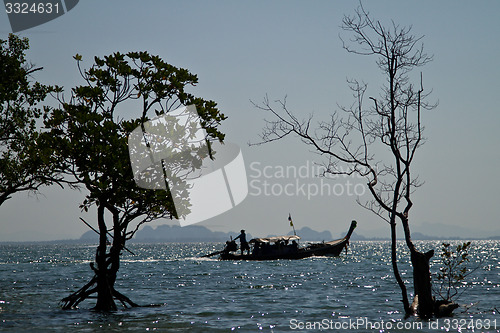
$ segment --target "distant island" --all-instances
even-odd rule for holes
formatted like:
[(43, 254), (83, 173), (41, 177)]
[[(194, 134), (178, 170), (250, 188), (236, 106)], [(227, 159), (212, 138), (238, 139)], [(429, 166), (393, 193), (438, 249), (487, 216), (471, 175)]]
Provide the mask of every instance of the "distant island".
[[(154, 228), (150, 226), (145, 226), (137, 232), (131, 242), (142, 243), (175, 242), (183, 243), (186, 242), (224, 242), (238, 236), (240, 232), (228, 232), (212, 231), (206, 227), (198, 225), (193, 225), (182, 227), (175, 225), (160, 225)], [(328, 241), (333, 239), (331, 233), (327, 231), (318, 232), (308, 227), (304, 227), (301, 229), (297, 230), (297, 234), (304, 240), (309, 241)], [(97, 234), (90, 230), (80, 237), (79, 241), (86, 242), (97, 242)], [(252, 234), (247, 233), (247, 239), (249, 240), (253, 238)], [(271, 237), (277, 235), (260, 235), (257, 237)], [(291, 231), (289, 235), (294, 234)]]
[[(239, 235), (239, 231), (227, 232), (213, 231), (204, 226), (198, 225), (192, 225), (184, 227), (177, 225), (171, 225), (166, 224), (153, 227), (147, 225), (137, 232), (134, 238), (128, 241), (132, 243), (188, 243), (211, 242), (224, 242)], [(295, 231), (305, 243), (309, 241), (314, 242), (328, 241), (341, 238), (347, 233), (347, 230), (343, 231), (337, 235), (332, 235), (331, 231), (317, 231), (308, 227), (304, 227)], [(1, 244), (22, 243), (51, 243), (58, 244), (71, 243), (96, 244), (98, 241), (98, 236), (94, 231), (90, 230), (77, 239), (73, 239), (46, 241), (34, 241), (24, 242), (20, 241), (12, 242), (0, 242)], [(492, 236), (483, 238), (479, 237), (472, 237), (468, 238), (455, 236), (448, 237), (436, 236), (430, 236), (417, 231), (412, 233), (412, 240), (468, 240), (472, 239), (479, 240), (500, 240), (500, 236)], [(388, 241), (389, 237), (369, 237), (353, 232), (350, 241)], [(263, 235), (255, 235), (255, 237), (271, 237), (276, 235)], [(251, 240), (254, 236), (247, 232), (247, 240)], [(293, 235), (292, 230), (287, 235)]]
[[(224, 242), (239, 235), (239, 231), (231, 232), (227, 232), (213, 231), (204, 226), (198, 225), (193, 225), (182, 227), (175, 225), (166, 225), (160, 225), (155, 228), (149, 226), (145, 226), (137, 232), (131, 242), (140, 243), (177, 242), (181, 243), (190, 242)], [(304, 227), (295, 231), (300, 236), (303, 241), (328, 241), (341, 238), (347, 233), (347, 230), (334, 237), (331, 232), (326, 230), (319, 232), (308, 227)], [(441, 237), (431, 236), (418, 232), (414, 232), (411, 239), (418, 240), (460, 240), (466, 238), (454, 237)], [(353, 232), (350, 241), (389, 240), (389, 237), (385, 238), (369, 237)], [(97, 236), (94, 231), (89, 231), (81, 236), (80, 241), (97, 241)], [(500, 240), (500, 236), (495, 236), (484, 239), (491, 240)], [(277, 235), (272, 234), (270, 235), (259, 235), (255, 237), (272, 237)], [(247, 233), (247, 240), (254, 238), (251, 234)], [(293, 235), (292, 230), (287, 235)]]
[[(239, 232), (230, 232), (226, 233), (224, 232), (212, 231), (204, 226), (194, 225), (183, 227), (176, 225), (160, 225), (155, 228), (149, 226), (145, 226), (137, 232), (134, 238), (128, 242), (143, 243), (174, 242), (184, 243), (191, 242), (224, 242), (232, 236), (233, 238), (239, 235)], [(81, 236), (79, 240), (96, 242), (98, 235), (93, 231), (89, 230)], [(251, 235), (247, 235), (248, 238)]]

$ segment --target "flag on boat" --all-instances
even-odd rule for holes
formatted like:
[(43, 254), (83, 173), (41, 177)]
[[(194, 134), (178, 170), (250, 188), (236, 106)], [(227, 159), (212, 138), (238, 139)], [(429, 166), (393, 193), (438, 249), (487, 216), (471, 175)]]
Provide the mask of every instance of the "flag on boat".
[(290, 223), (290, 226), (293, 227), (294, 226), (293, 223), (290, 212), (289, 215), (288, 219)]

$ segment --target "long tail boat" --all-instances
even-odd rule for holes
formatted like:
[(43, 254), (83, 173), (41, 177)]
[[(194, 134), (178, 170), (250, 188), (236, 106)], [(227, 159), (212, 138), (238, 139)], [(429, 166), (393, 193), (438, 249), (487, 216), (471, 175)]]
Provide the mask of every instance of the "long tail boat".
[(210, 257), (216, 255), (222, 260), (266, 260), (289, 259), (301, 259), (316, 256), (339, 256), (344, 249), (347, 251), (349, 240), (357, 224), (356, 221), (352, 221), (350, 228), (345, 237), (340, 239), (327, 242), (313, 243), (303, 246), (299, 246), (300, 237), (295, 235), (287, 236), (282, 236), (263, 238), (255, 238), (249, 241), (251, 249), (246, 253), (237, 253), (238, 247), (235, 240), (226, 241), (225, 247), (222, 251), (218, 251), (202, 257)]

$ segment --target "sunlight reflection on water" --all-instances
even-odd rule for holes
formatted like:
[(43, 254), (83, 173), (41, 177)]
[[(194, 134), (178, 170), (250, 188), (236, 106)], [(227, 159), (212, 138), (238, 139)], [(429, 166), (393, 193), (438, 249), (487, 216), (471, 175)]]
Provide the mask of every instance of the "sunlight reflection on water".
[[(290, 320), (310, 321), (331, 320), (335, 322), (365, 317), (373, 321), (405, 322), (401, 311), (400, 294), (392, 275), (389, 242), (351, 242), (350, 250), (336, 258), (313, 258), (293, 261), (239, 262), (223, 261), (199, 256), (221, 249), (223, 244), (129, 244), (136, 256), (124, 252), (116, 288), (136, 302), (143, 305), (152, 304), (157, 306), (120, 310), (109, 315), (92, 312), (93, 299), (82, 303), (80, 309), (63, 311), (58, 306), (59, 300), (82, 286), (91, 278), (89, 264), (94, 255), (95, 247), (72, 245), (0, 245), (0, 331), (16, 331), (29, 329), (92, 332), (99, 328), (107, 331), (140, 330), (156, 330), (178, 332), (256, 331), (281, 332), (290, 331)], [(471, 266), (480, 266), (468, 282), (469, 289), (463, 295), (461, 301), (470, 305), (479, 301), (463, 314), (465, 308), (458, 309), (454, 319), (487, 319), (500, 321), (499, 315), (494, 311), (500, 304), (500, 280), (499, 242), (490, 241), (474, 241), (471, 256)], [(399, 265), (404, 280), (411, 282), (411, 269), (407, 256), (401, 255)], [(417, 246), (425, 251), (432, 248), (439, 250), (440, 242), (417, 242)], [(438, 257), (438, 252), (431, 262), (433, 273), (438, 271)], [(400, 253), (408, 252), (403, 243), (398, 243)]]

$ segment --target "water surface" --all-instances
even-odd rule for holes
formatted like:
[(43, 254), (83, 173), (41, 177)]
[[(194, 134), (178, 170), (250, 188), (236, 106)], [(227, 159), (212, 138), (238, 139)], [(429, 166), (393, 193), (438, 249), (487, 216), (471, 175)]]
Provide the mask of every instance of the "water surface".
[[(92, 311), (95, 300), (88, 300), (80, 304), (80, 309), (62, 311), (58, 301), (84, 285), (91, 277), (89, 264), (95, 254), (95, 246), (81, 245), (0, 245), (0, 332), (38, 331), (107, 332), (140, 331), (183, 332), (258, 332), (319, 331), (436, 332), (455, 331), (500, 332), (500, 278), (500, 243), (493, 241), (473, 241), (470, 267), (479, 267), (468, 280), (467, 289), (458, 301), (462, 304), (452, 319), (427, 322), (403, 318), (400, 292), (393, 277), (389, 257), (389, 242), (375, 242), (352, 242), (348, 252), (336, 258), (322, 257), (299, 260), (255, 261), (220, 261), (214, 258), (204, 259), (199, 257), (222, 248), (222, 244), (205, 243), (189, 244), (128, 244), (135, 255), (124, 252), (116, 288), (137, 303), (152, 306), (129, 309), (120, 309), (114, 313), (104, 314)], [(411, 291), (411, 268), (407, 261), (404, 244), (400, 243), (401, 262), (400, 269)], [(419, 248), (423, 250), (434, 248), (438, 254), (440, 242), (418, 242)], [(432, 272), (438, 272), (437, 255), (432, 262)], [(490, 328), (484, 328), (489, 320)]]

